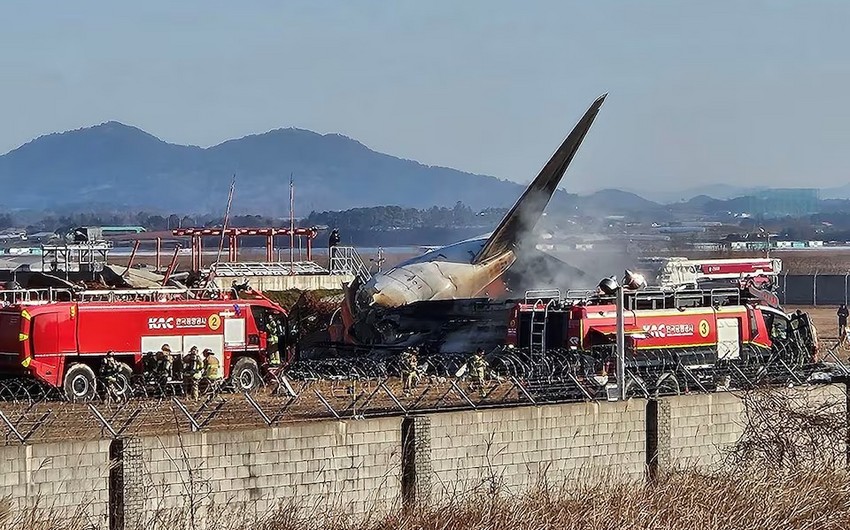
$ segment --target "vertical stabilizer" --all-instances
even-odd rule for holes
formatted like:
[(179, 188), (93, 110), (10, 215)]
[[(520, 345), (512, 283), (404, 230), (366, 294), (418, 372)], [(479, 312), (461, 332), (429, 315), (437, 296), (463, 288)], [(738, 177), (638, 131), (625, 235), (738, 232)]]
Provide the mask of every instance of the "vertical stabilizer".
[(590, 107), (516, 203), (502, 220), (473, 261), (475, 263), (485, 262), (515, 248), (518, 241), (534, 227), (544, 211), (608, 94), (598, 98)]

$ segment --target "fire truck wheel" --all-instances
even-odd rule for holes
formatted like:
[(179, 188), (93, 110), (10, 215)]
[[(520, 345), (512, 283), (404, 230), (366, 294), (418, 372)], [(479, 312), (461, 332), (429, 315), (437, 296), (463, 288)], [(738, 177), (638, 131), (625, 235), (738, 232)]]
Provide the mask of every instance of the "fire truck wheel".
[(96, 379), (94, 371), (88, 366), (84, 364), (76, 363), (70, 366), (67, 371), (64, 380), (63, 387), (67, 398), (71, 401), (84, 401), (92, 399), (95, 395), (96, 389)]
[(121, 398), (130, 398), (132, 391), (132, 378), (133, 372), (131, 367), (125, 363), (119, 363), (119, 372), (114, 390), (115, 396)]
[(261, 382), (258, 365), (254, 359), (247, 357), (242, 357), (237, 360), (231, 372), (231, 382), (240, 392), (249, 392), (258, 388)]

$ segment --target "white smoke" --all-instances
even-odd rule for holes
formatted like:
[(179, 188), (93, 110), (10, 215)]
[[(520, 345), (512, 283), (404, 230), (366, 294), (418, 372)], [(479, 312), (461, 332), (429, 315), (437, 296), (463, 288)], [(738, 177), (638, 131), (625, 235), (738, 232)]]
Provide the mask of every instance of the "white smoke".
[[(602, 278), (613, 276), (621, 277), (626, 269), (635, 270), (638, 257), (627, 253), (626, 248), (611, 244), (611, 238), (604, 236), (595, 242), (604, 244), (606, 249), (578, 250), (565, 241), (571, 235), (574, 242), (589, 233), (604, 234), (607, 227), (605, 219), (581, 218), (578, 222), (556, 209), (556, 213), (538, 218), (532, 213), (520, 223), (525, 229), (518, 239), (519, 244), (515, 250), (517, 260), (508, 272), (505, 277), (514, 296), (521, 295), (527, 290), (538, 289), (559, 289), (562, 293), (571, 290), (593, 289)], [(537, 250), (538, 243), (552, 243), (554, 250)], [(551, 239), (541, 239), (541, 234), (551, 234)], [(537, 208), (532, 208), (529, 212), (535, 212)]]

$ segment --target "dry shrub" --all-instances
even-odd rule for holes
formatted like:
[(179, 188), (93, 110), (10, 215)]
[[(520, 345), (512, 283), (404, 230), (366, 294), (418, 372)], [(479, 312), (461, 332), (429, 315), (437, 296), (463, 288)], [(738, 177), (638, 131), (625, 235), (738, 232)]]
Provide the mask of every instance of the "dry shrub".
[[(242, 513), (214, 518), (207, 528), (211, 530), (444, 530), (593, 529), (637, 529), (678, 530), (684, 528), (697, 528), (707, 530), (778, 530), (808, 528), (829, 530), (850, 528), (850, 477), (843, 471), (756, 475), (752, 473), (701, 474), (696, 472), (681, 472), (670, 475), (654, 485), (600, 483), (592, 485), (540, 490), (521, 496), (484, 495), (454, 502), (446, 506), (403, 513), (399, 512), (359, 524), (345, 518), (326, 518), (288, 504), (258, 519)], [(27, 521), (19, 519), (13, 525), (3, 524), (3, 528), (19, 528), (25, 530), (84, 530), (91, 527), (84, 524)]]
[(698, 528), (706, 530), (791, 529), (801, 528), (842, 529), (850, 527), (850, 482), (845, 471), (791, 474), (714, 473), (682, 472), (669, 475), (654, 485), (602, 483), (582, 486), (538, 490), (522, 496), (484, 495), (453, 501), (443, 506), (407, 512), (399, 512), (358, 524), (349, 520), (320, 517), (288, 505), (258, 520), (243, 521), (239, 524), (215, 526), (218, 530), (440, 530), (594, 529), (637, 529), (678, 530), (682, 528)]
[(737, 444), (728, 452), (727, 465), (731, 467), (769, 469), (775, 473), (819, 469), (831, 469), (843, 466), (846, 460), (845, 438), (847, 434), (846, 395), (835, 396), (807, 391), (766, 388), (747, 392), (740, 396), (744, 407), (743, 433)]
[(88, 515), (88, 505), (82, 505), (72, 512), (70, 517), (64, 512), (46, 508), (40, 504), (40, 498), (36, 498), (32, 506), (19, 510), (14, 510), (10, 498), (0, 498), (0, 528), (7, 529), (34, 530), (95, 530), (101, 527)]

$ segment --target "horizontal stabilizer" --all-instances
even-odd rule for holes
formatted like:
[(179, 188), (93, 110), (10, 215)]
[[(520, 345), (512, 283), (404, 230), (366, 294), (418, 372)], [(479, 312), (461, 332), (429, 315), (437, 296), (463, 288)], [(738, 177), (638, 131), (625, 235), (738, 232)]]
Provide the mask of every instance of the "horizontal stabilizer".
[(519, 240), (533, 229), (551, 198), (597, 114), (607, 94), (600, 97), (594, 102), (517, 202), (502, 220), (472, 263), (482, 263), (499, 256), (505, 252), (514, 249)]

